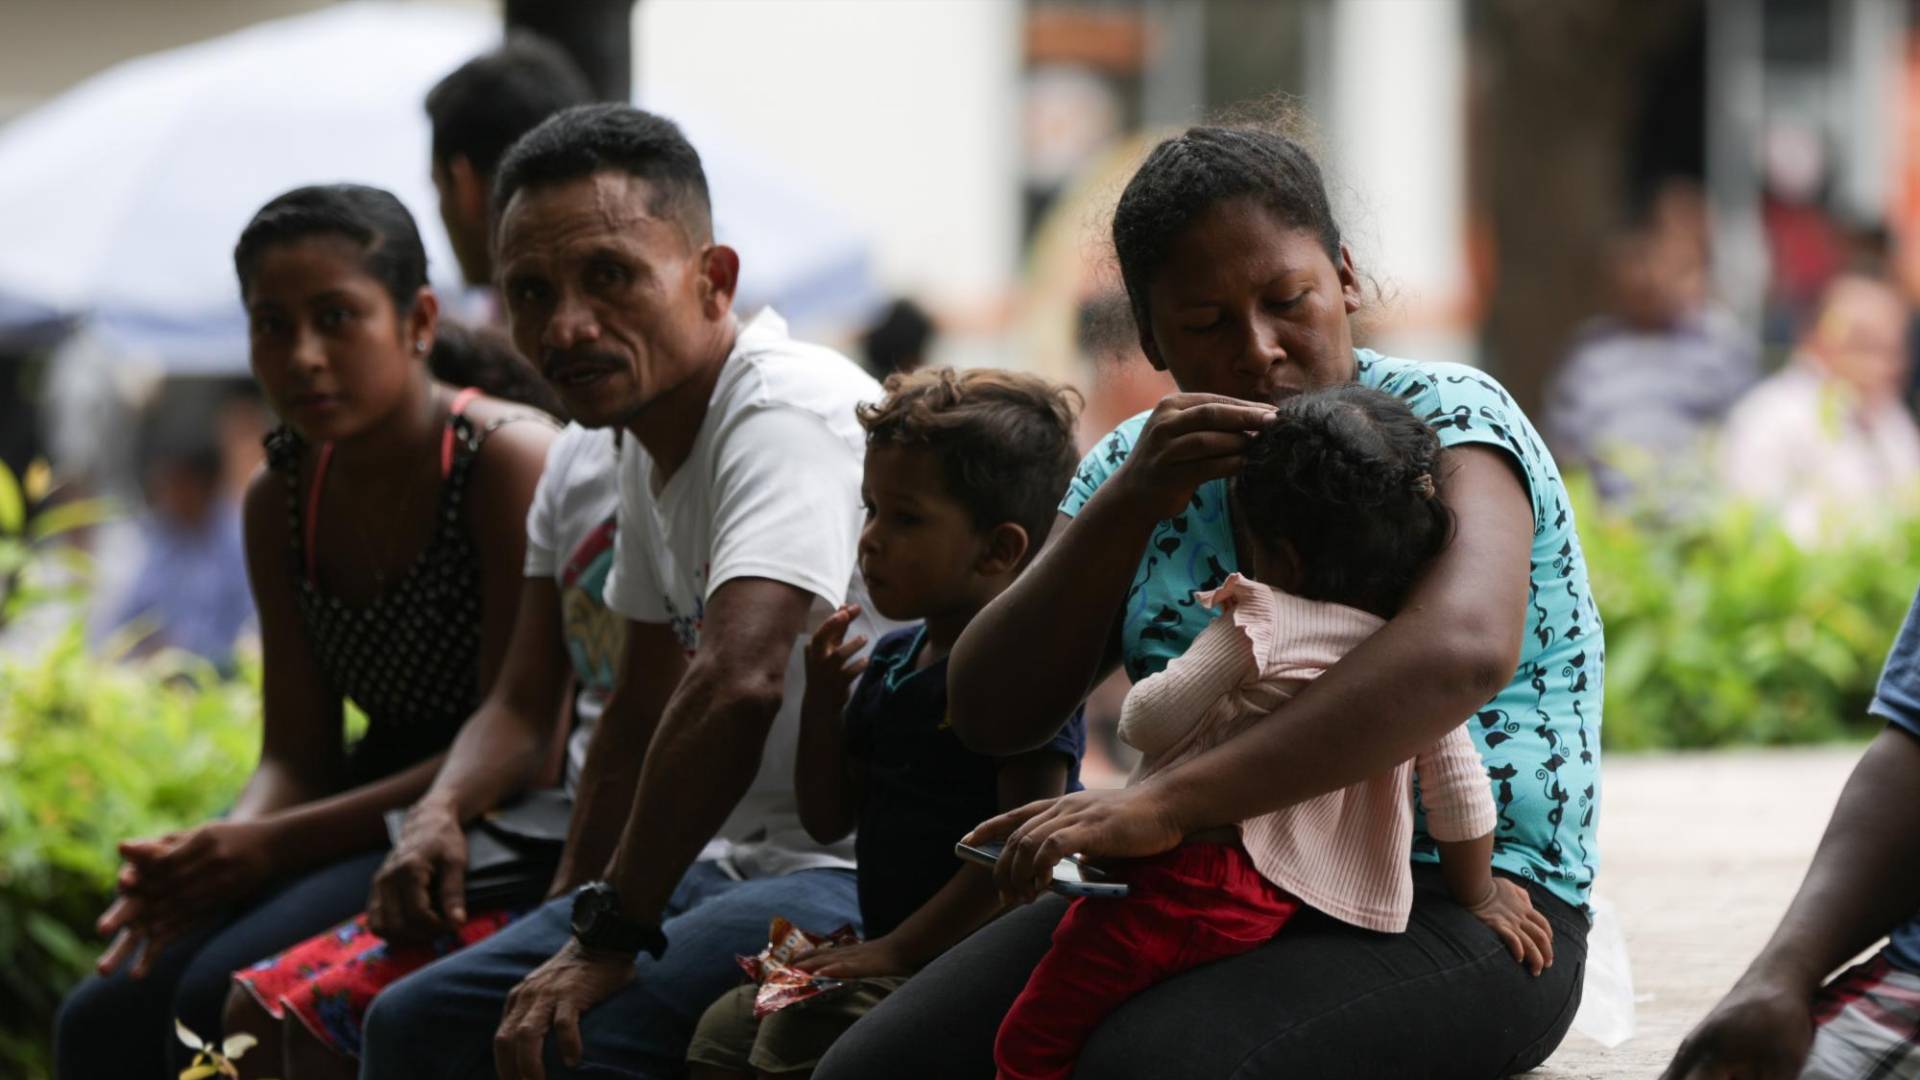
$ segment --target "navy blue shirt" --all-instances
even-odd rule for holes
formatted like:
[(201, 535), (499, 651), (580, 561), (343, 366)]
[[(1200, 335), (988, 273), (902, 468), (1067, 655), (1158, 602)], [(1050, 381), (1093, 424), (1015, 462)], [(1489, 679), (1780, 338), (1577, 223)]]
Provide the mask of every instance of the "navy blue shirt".
[[(1005, 760), (966, 749), (952, 729), (947, 709), (947, 663), (944, 658), (916, 672), (913, 661), (926, 641), (925, 624), (890, 633), (879, 641), (846, 710), (846, 750), (865, 780), (856, 841), (859, 898), (866, 937), (871, 941), (889, 933), (942, 889), (963, 865), (953, 851), (956, 842), (980, 823), (999, 814), (998, 771)], [(1078, 790), (1080, 760), (1085, 748), (1085, 719), (1078, 709), (1046, 747), (1069, 761), (1068, 791)]]
[[(1870, 712), (1920, 739), (1920, 596), (1917, 596), (1886, 661)], [(1893, 965), (1911, 973), (1920, 973), (1920, 915), (1897, 927), (1891, 934), (1886, 956)], [(1920, 910), (1920, 898), (1916, 898), (1916, 908)]]

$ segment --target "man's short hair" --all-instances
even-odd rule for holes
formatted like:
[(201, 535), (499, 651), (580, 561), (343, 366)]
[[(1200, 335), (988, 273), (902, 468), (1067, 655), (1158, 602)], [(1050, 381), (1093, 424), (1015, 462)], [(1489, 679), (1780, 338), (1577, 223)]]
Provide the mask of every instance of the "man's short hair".
[(512, 197), (524, 188), (561, 184), (605, 171), (618, 171), (646, 181), (653, 191), (648, 213), (677, 222), (692, 243), (705, 244), (712, 236), (711, 210), (706, 177), (697, 151), (672, 121), (627, 105), (608, 103), (571, 107), (545, 120), (510, 148), (499, 169), (493, 185), (493, 217), (496, 229)]
[(445, 168), (456, 157), (464, 157), (481, 177), (492, 177), (510, 145), (546, 118), (569, 107), (595, 100), (586, 76), (562, 49), (543, 38), (518, 30), (497, 49), (468, 61), (440, 81), (427, 95), (425, 107), (432, 124), (432, 159), (436, 167)]
[(878, 403), (859, 405), (855, 415), (867, 433), (868, 447), (905, 447), (930, 451), (940, 463), (949, 494), (967, 508), (977, 529), (985, 531), (1009, 522), (1022, 526), (1029, 539), (1028, 559), (1038, 552), (1055, 520), (1057, 508), (1078, 462), (1073, 433), (1081, 403), (1079, 392), (1026, 373), (984, 368), (961, 371), (942, 368), (890, 376), (885, 383), (886, 396)]

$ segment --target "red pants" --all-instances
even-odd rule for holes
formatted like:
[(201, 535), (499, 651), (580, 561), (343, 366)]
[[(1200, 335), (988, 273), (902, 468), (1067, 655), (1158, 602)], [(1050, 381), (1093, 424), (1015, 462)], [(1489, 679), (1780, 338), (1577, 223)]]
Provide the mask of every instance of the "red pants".
[(1086, 1040), (1107, 1015), (1132, 996), (1187, 969), (1248, 951), (1271, 939), (1298, 909), (1300, 902), (1262, 877), (1238, 844), (1188, 843), (1170, 852), (1130, 864), (1123, 876), (1131, 888), (1123, 899), (1082, 898), (1073, 902), (1052, 936), (1052, 945), (1005, 1017), (995, 1040), (995, 1059), (999, 1080), (1067, 1080)]

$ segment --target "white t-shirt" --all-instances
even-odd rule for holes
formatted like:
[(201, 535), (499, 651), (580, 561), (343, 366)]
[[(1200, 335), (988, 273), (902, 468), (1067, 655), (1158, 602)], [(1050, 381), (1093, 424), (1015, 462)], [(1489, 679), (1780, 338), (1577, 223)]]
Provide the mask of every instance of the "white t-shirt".
[(879, 386), (853, 362), (828, 348), (792, 341), (780, 316), (767, 309), (742, 326), (716, 385), (687, 460), (662, 484), (644, 447), (629, 439), (620, 464), (620, 518), (614, 569), (606, 588), (607, 603), (635, 621), (669, 623), (690, 655), (697, 649), (706, 602), (723, 584), (740, 577), (765, 578), (806, 590), (815, 598), (804, 628), (789, 656), (783, 699), (751, 786), (721, 830), (732, 869), (746, 878), (824, 866), (851, 867), (852, 840), (822, 846), (801, 827), (792, 782), (804, 678), (803, 647), (812, 629), (842, 602), (861, 603), (864, 613), (847, 634), (874, 641), (894, 626), (873, 613), (857, 568), (856, 547), (863, 517), (860, 492), (866, 438), (855, 417), (855, 405), (881, 397)]
[(565, 783), (569, 792), (573, 791), (594, 728), (615, 685), (625, 649), (626, 619), (607, 608), (603, 591), (613, 562), (619, 492), (617, 443), (633, 441), (610, 429), (592, 430), (570, 423), (551, 447), (528, 513), (524, 576), (554, 579), (560, 594), (563, 638), (579, 689), (574, 701), (575, 729), (569, 739)]

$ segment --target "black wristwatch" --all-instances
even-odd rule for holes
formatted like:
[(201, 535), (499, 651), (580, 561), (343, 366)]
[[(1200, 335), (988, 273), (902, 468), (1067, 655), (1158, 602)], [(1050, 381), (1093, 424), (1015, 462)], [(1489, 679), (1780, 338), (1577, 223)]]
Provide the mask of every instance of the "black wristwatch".
[(571, 918), (572, 934), (583, 948), (595, 951), (633, 955), (644, 950), (657, 960), (665, 953), (668, 942), (659, 924), (632, 919), (621, 914), (618, 892), (609, 882), (602, 880), (583, 885), (575, 894)]

